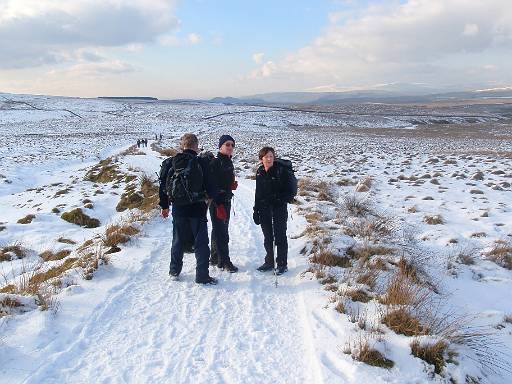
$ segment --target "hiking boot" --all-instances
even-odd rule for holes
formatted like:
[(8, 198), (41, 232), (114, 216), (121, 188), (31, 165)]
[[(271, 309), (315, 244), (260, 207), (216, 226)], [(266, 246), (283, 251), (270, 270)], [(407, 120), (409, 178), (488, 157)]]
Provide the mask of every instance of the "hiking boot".
[(211, 257), (209, 260), (209, 264), (213, 266), (217, 266), (218, 262), (217, 258), (215, 258)]
[(271, 270), (275, 267), (274, 266), (270, 264), (265, 263), (256, 269), (261, 272), (266, 272)]
[(170, 272), (169, 274), (171, 282), (172, 281), (178, 281), (179, 279), (179, 274), (173, 273), (175, 272)]
[(216, 285), (218, 284), (218, 280), (215, 278), (208, 276), (204, 279), (198, 280), (196, 278), (196, 283), (206, 285)]
[(279, 266), (276, 271), (277, 276), (278, 275), (281, 275), (288, 271), (288, 269), (286, 265), (282, 266)]
[(238, 272), (238, 267), (237, 267), (231, 263), (233, 262), (228, 262), (224, 264), (223, 270), (228, 271), (230, 273), (234, 273)]

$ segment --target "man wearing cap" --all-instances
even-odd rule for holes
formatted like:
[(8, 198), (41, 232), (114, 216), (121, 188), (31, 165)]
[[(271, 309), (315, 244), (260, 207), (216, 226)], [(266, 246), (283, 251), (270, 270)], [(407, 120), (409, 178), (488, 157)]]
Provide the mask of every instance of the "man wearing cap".
[(209, 209), (212, 223), (211, 242), (211, 251), (210, 264), (215, 265), (231, 273), (237, 272), (238, 268), (231, 262), (229, 254), (229, 223), (231, 206), (231, 202), (233, 195), (232, 191), (236, 189), (238, 185), (234, 173), (234, 167), (231, 159), (235, 145), (235, 140), (229, 135), (222, 135), (219, 140), (219, 150), (217, 155), (210, 163), (211, 180), (215, 182), (219, 193), (218, 197), (211, 203)]

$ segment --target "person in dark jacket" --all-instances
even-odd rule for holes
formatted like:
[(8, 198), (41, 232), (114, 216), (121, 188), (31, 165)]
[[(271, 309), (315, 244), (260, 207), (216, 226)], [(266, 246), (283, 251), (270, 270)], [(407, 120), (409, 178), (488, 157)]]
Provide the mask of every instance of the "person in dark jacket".
[(266, 253), (264, 264), (257, 269), (263, 272), (274, 269), (274, 241), (277, 248), (277, 274), (284, 274), (287, 270), (287, 264), (288, 246), (286, 233), (288, 212), (287, 204), (293, 197), (293, 193), (290, 187), (290, 182), (288, 173), (284, 171), (283, 167), (280, 163), (275, 161), (276, 157), (274, 148), (269, 147), (265, 147), (260, 150), (258, 155), (261, 163), (256, 172), (256, 181), (255, 200), (253, 217), (255, 224), (260, 225), (264, 236), (264, 245)]
[(206, 196), (217, 199), (218, 195), (215, 185), (210, 178), (208, 161), (197, 156), (199, 145), (197, 137), (189, 133), (182, 136), (181, 141), (182, 153), (174, 157), (166, 180), (161, 180), (159, 194), (160, 199), (161, 215), (165, 218), (169, 216), (169, 207), (171, 202), (169, 198), (166, 183), (174, 175), (179, 159), (188, 158), (191, 162), (196, 161), (195, 165), (200, 167), (198, 173), (201, 177), (199, 190), (193, 193), (199, 196), (198, 200), (186, 204), (176, 201), (172, 204), (173, 230), (173, 237), (171, 251), (171, 258), (169, 274), (173, 280), (177, 280), (182, 270), (184, 249), (191, 232), (194, 239), (194, 245), (196, 261), (196, 283), (205, 284), (217, 284), (217, 280), (209, 275), (209, 260), (210, 254), (207, 223), (207, 209)]
[(215, 265), (231, 273), (237, 272), (238, 268), (231, 262), (229, 254), (229, 225), (231, 206), (231, 202), (233, 195), (233, 190), (236, 190), (238, 184), (235, 179), (234, 171), (234, 167), (231, 159), (235, 145), (234, 139), (229, 135), (222, 135), (219, 140), (219, 151), (216, 157), (211, 160), (210, 165), (211, 177), (214, 181), (219, 192), (218, 203), (213, 201), (209, 208), (212, 225), (211, 240), (211, 251), (210, 264)]

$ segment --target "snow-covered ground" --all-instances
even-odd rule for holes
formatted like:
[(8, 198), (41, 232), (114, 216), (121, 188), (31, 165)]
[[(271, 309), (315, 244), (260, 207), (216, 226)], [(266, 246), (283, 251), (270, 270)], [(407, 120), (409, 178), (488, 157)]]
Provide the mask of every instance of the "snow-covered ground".
[[(94, 382), (231, 383), (385, 383), (476, 382), (507, 383), (511, 381), (512, 309), (509, 292), (512, 287), (512, 267), (490, 256), (497, 246), (506, 249), (512, 238), (511, 202), (512, 164), (512, 128), (507, 118), (490, 113), (471, 124), (455, 112), (452, 123), (464, 121), (464, 125), (442, 124), (426, 117), (416, 121), (425, 111), (410, 109), (394, 114), (383, 107), (360, 107), (361, 116), (279, 110), (273, 108), (208, 104), (130, 103), (99, 100), (2, 95), (10, 101), (0, 105), (0, 247), (19, 246), (25, 254), (17, 256), (11, 249), (0, 262), (0, 383)], [(205, 149), (214, 151), (219, 134), (231, 133), (237, 141), (235, 161), (240, 187), (236, 193), (230, 230), (232, 259), (242, 271), (231, 275), (212, 268), (210, 273), (221, 280), (217, 287), (200, 287), (193, 283), (194, 257), (186, 254), (182, 282), (170, 282), (167, 275), (173, 224), (150, 211), (144, 218), (133, 218), (137, 209), (115, 210), (121, 197), (138, 188), (143, 174), (155, 181), (163, 157), (151, 148), (155, 133), (164, 135), (159, 147), (175, 147), (182, 132), (197, 132)], [(382, 324), (388, 283), (405, 251), (412, 247), (418, 259), (419, 284), (429, 286), (441, 313), (466, 320), (460, 329), (480, 331), (488, 345), (475, 334), (476, 344), (452, 341), (444, 353), (445, 367), (439, 375), (429, 363), (411, 355), (411, 340), (437, 340), (441, 335), (404, 336)], [(299, 177), (326, 184), (318, 188), (303, 184), (297, 205), (290, 206), (289, 236), (290, 242), (289, 271), (274, 288), (272, 275), (255, 272), (264, 255), (261, 230), (252, 223), (253, 175), (257, 150), (266, 143), (275, 146), (279, 155), (293, 160)], [(81, 261), (88, 258), (85, 243), (100, 244), (110, 224), (131, 221), (140, 232), (107, 259), (99, 258), (90, 280)], [(323, 249), (345, 258), (353, 247), (382, 245), (396, 250), (390, 255), (376, 253), (364, 267), (355, 258), (344, 268), (309, 262), (319, 251), (318, 242), (325, 242)], [(345, 202), (352, 197), (387, 219), (393, 233), (368, 241), (353, 229), (372, 218), (351, 216)], [(38, 296), (39, 292), (5, 289), (13, 284), (19, 288), (35, 274), (58, 269), (69, 260), (72, 267), (43, 283), (51, 298)], [(390, 369), (371, 366), (354, 359), (361, 344), (366, 342), (395, 363)], [(89, 229), (62, 220), (60, 215), (77, 208), (101, 223)], [(92, 167), (109, 157), (117, 176), (104, 182), (87, 178)], [(147, 148), (125, 151), (142, 136), (151, 140)], [(363, 290), (371, 299), (367, 302), (350, 299), (352, 290)], [(63, 257), (45, 258), (44, 251), (67, 251)], [(367, 269), (376, 260), (387, 265), (387, 271)], [(359, 278), (372, 270), (376, 274), (374, 285)], [(20, 305), (7, 305), (5, 299), (16, 300)], [(25, 225), (17, 221), (33, 214)], [(42, 312), (42, 300), (50, 308)], [(342, 302), (346, 310), (334, 309)]]

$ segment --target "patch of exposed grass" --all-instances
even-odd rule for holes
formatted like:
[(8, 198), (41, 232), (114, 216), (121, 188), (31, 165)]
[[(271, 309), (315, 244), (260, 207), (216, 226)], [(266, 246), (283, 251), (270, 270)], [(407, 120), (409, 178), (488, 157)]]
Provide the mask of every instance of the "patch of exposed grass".
[(17, 223), (20, 224), (27, 224), (31, 223), (36, 216), (33, 214), (29, 214), (24, 217), (18, 220)]
[(431, 225), (440, 225), (446, 223), (441, 215), (425, 215), (423, 220), (426, 224)]
[(394, 249), (378, 245), (372, 245), (366, 244), (362, 245), (349, 247), (346, 251), (347, 256), (354, 259), (360, 260), (364, 262), (368, 261), (372, 257), (376, 255), (389, 255), (394, 253)]
[(310, 262), (330, 267), (340, 267), (345, 268), (350, 266), (350, 262), (349, 258), (345, 257), (340, 257), (324, 247), (320, 247), (317, 252), (315, 252), (310, 258)]
[(355, 302), (360, 302), (365, 303), (369, 302), (372, 298), (365, 290), (361, 289), (357, 289), (355, 290), (349, 290), (345, 292), (345, 295)]
[(90, 181), (96, 183), (108, 183), (117, 180), (121, 176), (118, 168), (116, 164), (114, 164), (113, 159), (110, 157), (101, 161), (87, 172), (85, 176), (85, 181)]
[(350, 215), (356, 217), (362, 217), (370, 214), (373, 210), (372, 204), (365, 198), (361, 198), (353, 194), (345, 196), (342, 200), (342, 209)]
[(394, 362), (392, 360), (388, 359), (380, 352), (375, 349), (370, 347), (368, 341), (363, 341), (359, 343), (358, 348), (352, 354), (352, 356), (355, 360), (360, 361), (369, 365), (387, 369), (394, 367)]
[(431, 294), (429, 290), (415, 284), (412, 280), (398, 270), (391, 278), (388, 283), (385, 294), (379, 299), (380, 303), (387, 305), (410, 306), (415, 307), (427, 304), (431, 296)]
[(512, 241), (498, 240), (493, 247), (487, 254), (487, 258), (506, 269), (512, 270)]
[(27, 250), (17, 243), (13, 243), (15, 244), (8, 245), (1, 248), (0, 249), (0, 262), (4, 261), (8, 261), (12, 260), (14, 255), (17, 259), (21, 259), (24, 258), (27, 254)]
[(87, 228), (95, 228), (100, 226), (100, 221), (85, 214), (79, 207), (68, 212), (63, 213), (61, 216), (62, 219), (68, 222)]
[(102, 239), (103, 244), (108, 247), (114, 247), (120, 244), (125, 243), (129, 241), (131, 237), (139, 233), (139, 231), (136, 227), (131, 224), (127, 223), (121, 223), (119, 224), (112, 224), (107, 227), (104, 235)]
[(43, 283), (51, 279), (61, 276), (65, 272), (72, 268), (76, 267), (77, 258), (67, 258), (61, 265), (51, 268), (44, 272), (40, 272), (36, 273), (30, 278), (29, 283), (29, 287), (34, 287), (34, 293), (38, 291), (36, 288)]
[(442, 341), (438, 341), (434, 343), (422, 343), (416, 338), (411, 344), (411, 352), (413, 356), (417, 357), (434, 366), (435, 373), (441, 374), (446, 364), (444, 356), (446, 350), (448, 346), (446, 342)]
[(47, 250), (43, 252), (39, 255), (45, 262), (49, 261), (53, 261), (60, 260), (70, 255), (72, 250), (68, 250), (64, 249), (66, 250), (61, 250), (56, 252), (49, 250)]
[(57, 239), (58, 242), (68, 244), (76, 244), (76, 241), (66, 238), (62, 237), (58, 238), (60, 239)]
[(407, 309), (402, 307), (402, 308), (397, 309), (389, 311), (382, 319), (382, 323), (392, 330), (398, 334), (402, 334), (406, 336), (416, 336), (423, 335), (428, 333), (426, 328), (422, 326), (419, 320), (412, 315)]

